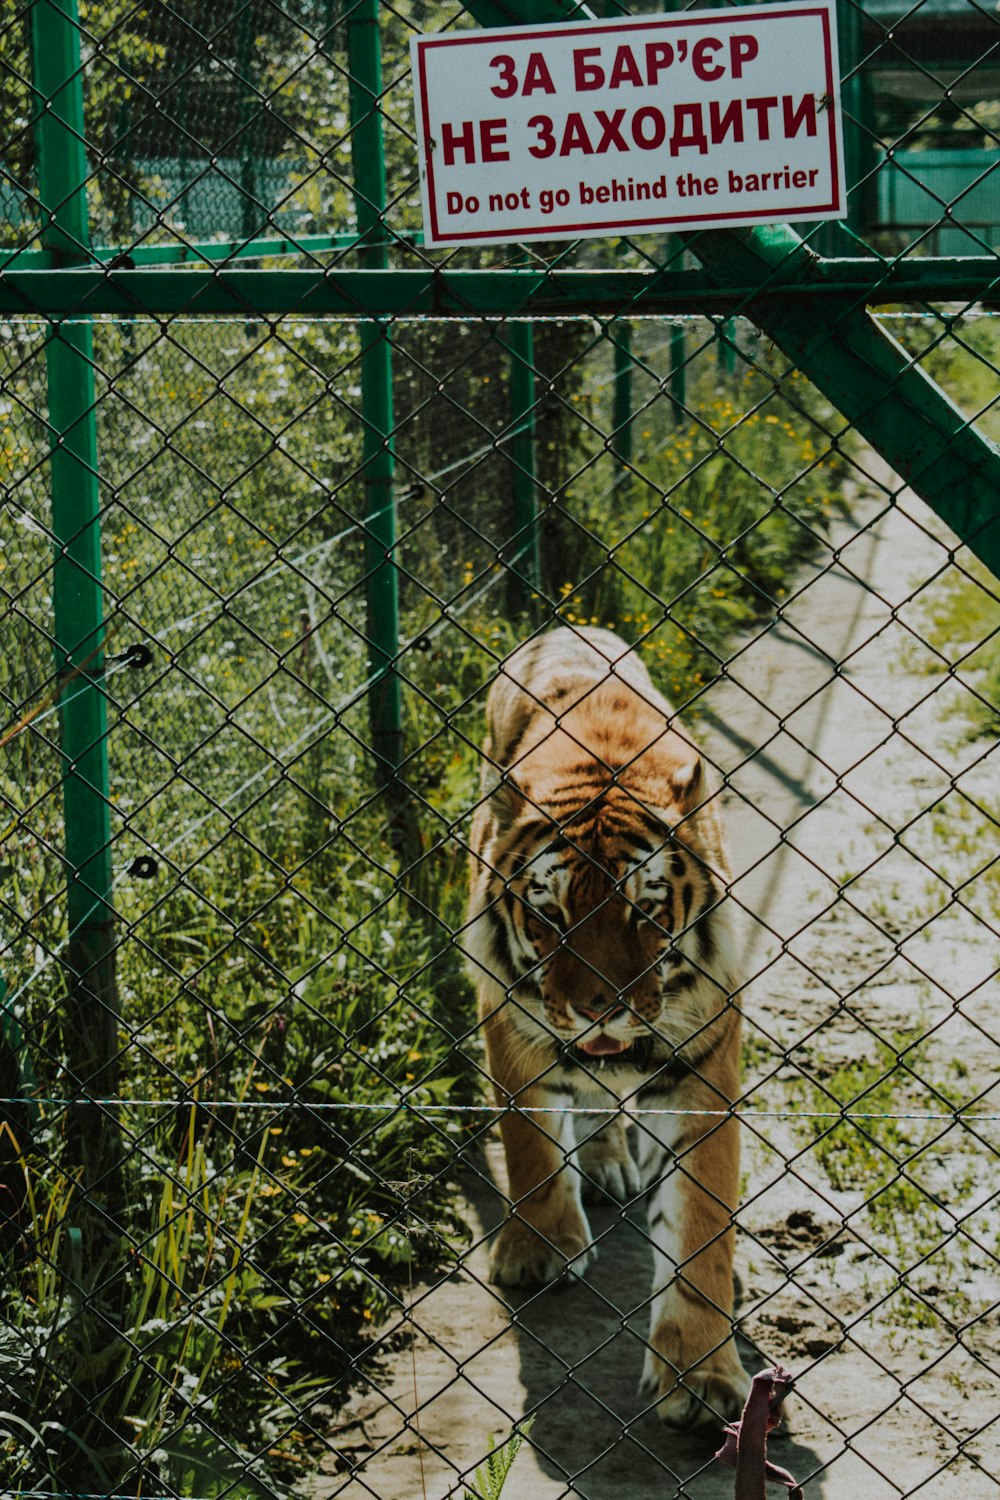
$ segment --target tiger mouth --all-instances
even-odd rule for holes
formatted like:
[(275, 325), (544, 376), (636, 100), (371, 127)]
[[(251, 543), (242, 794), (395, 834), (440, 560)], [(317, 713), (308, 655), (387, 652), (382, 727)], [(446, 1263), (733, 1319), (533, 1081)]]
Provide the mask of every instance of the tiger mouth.
[(613, 1050), (593, 1051), (592, 1047), (597, 1038), (587, 1039), (589, 1046), (577, 1039), (567, 1045), (566, 1051), (577, 1065), (592, 1069), (597, 1066), (627, 1066), (643, 1073), (655, 1068), (654, 1037), (641, 1034), (624, 1043), (605, 1036), (599, 1040), (617, 1042)]
[(631, 1051), (632, 1041), (617, 1038), (604, 1033), (600, 1033), (585, 1039), (578, 1039), (574, 1044), (577, 1050), (589, 1056), (604, 1056), (619, 1055)]

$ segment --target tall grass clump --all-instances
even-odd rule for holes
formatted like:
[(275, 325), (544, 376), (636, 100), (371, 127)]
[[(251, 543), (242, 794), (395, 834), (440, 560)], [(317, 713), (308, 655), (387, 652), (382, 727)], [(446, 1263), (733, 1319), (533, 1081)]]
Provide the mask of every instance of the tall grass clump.
[[(686, 356), (686, 398), (681, 408), (667, 395), (668, 377), (651, 355), (639, 355), (634, 416), (630, 423), (633, 458), (627, 466), (608, 455), (609, 437), (584, 460), (556, 499), (563, 574), (551, 578), (563, 620), (611, 626), (639, 645), (657, 681), (678, 704), (697, 698), (720, 670), (738, 632), (777, 615), (803, 559), (822, 551), (829, 518), (839, 508), (848, 459), (832, 410), (798, 373), (787, 369), (771, 351), (756, 353), (729, 376), (720, 374), (714, 349), (707, 341)], [(606, 387), (592, 396), (588, 416), (596, 426), (608, 420)]]
[[(399, 1315), (415, 1267), (449, 1260), (463, 1235), (447, 1205), (462, 1121), (429, 1108), (456, 1097), (426, 981), (428, 946), (398, 913), (383, 912), (377, 930), (356, 932), (349, 944), (318, 960), (316, 932), (298, 934), (309, 961), (279, 1000), (263, 1002), (259, 994), (218, 994), (204, 1011), (201, 1046), (193, 1036), (194, 1001), (171, 1037), (161, 1033), (155, 1061), (138, 1051), (120, 1121), (126, 1152), (124, 1201), (95, 1261), (93, 1209), (81, 1201), (78, 1177), (60, 1163), (64, 1114), (47, 1105), (43, 1127), (25, 1135), (13, 1159), (23, 1184), (19, 1213), (8, 1218), (2, 1242), (4, 1265), (2, 1366), (6, 1396), (0, 1416), (0, 1453), (18, 1491), (87, 1483), (145, 1485), (175, 1493), (271, 1492), (267, 1483), (296, 1475), (315, 1438), (312, 1408), (338, 1399), (356, 1377), (357, 1360)], [(172, 1096), (164, 1096), (163, 1069), (174, 1077)]]

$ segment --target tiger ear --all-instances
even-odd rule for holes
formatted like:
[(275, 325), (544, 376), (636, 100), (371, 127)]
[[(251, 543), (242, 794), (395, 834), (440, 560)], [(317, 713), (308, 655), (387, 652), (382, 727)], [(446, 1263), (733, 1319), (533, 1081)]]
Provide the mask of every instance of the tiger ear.
[(681, 765), (673, 771), (670, 780), (676, 804), (683, 812), (690, 812), (703, 797), (703, 765), (700, 757), (696, 756), (693, 760)]
[(510, 823), (517, 817), (523, 808), (526, 799), (523, 790), (508, 772), (501, 772), (498, 776), (494, 776), (488, 792), (488, 798), (493, 815), (501, 822)]
[(666, 773), (665, 780), (670, 789), (671, 797), (663, 799), (664, 804), (649, 809), (661, 820), (668, 837), (672, 837), (676, 826), (699, 805), (705, 796), (703, 768), (700, 756), (675, 766)]

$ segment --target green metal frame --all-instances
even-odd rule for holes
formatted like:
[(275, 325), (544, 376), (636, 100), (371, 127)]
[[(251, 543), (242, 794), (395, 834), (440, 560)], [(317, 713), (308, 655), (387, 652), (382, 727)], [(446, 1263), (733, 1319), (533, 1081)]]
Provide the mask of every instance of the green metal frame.
[(534, 329), (531, 322), (513, 321), (505, 330), (500, 340), (510, 354), (510, 439), (505, 445), (513, 465), (513, 532), (507, 564), (510, 570), (508, 600), (512, 612), (525, 611), (533, 613), (532, 599), (539, 593), (541, 570), (536, 462), (536, 387)]
[(713, 231), (691, 237), (690, 247), (705, 263), (705, 269), (648, 271), (536, 269), (471, 270), (433, 269), (346, 270), (340, 267), (255, 269), (236, 268), (171, 270), (96, 268), (0, 272), (0, 314), (152, 316), (174, 314), (286, 316), (295, 313), (367, 318), (411, 316), (472, 317), (606, 315), (634, 313), (641, 297), (643, 315), (694, 312), (754, 315), (758, 309), (793, 296), (815, 303), (840, 296), (876, 307), (908, 302), (1000, 302), (1000, 257), (927, 258), (890, 262), (871, 257), (822, 260), (790, 228), (751, 231)]
[[(78, 0), (36, 0), (30, 12), (42, 229), (39, 249), (8, 254), (0, 271), (0, 315), (36, 315), (52, 328), (46, 344), (51, 455), (54, 638), (63, 691), (60, 725), (68, 912), (66, 1042), (70, 1085), (94, 1104), (70, 1111), (68, 1133), (79, 1167), (90, 1266), (110, 1275), (84, 1333), (94, 1372), (114, 1339), (114, 1300), (124, 1283), (105, 1247), (117, 1238), (121, 1145), (116, 1109), (118, 1035), (107, 716), (103, 677), (107, 633), (102, 576), (92, 319), (218, 315), (261, 321), (289, 316), (334, 316), (360, 322), (371, 731), (378, 781), (388, 793), (404, 868), (420, 841), (398, 772), (403, 759), (394, 478), (391, 319), (412, 317), (497, 319), (511, 356), (509, 452), (514, 472), (514, 556), (509, 559), (521, 596), (539, 590), (539, 558), (534, 323), (541, 319), (601, 316), (615, 345), (616, 385), (613, 449), (626, 469), (631, 460), (631, 317), (687, 312), (752, 319), (995, 573), (1000, 574), (1000, 453), (870, 315), (869, 308), (911, 302), (1000, 302), (1000, 256), (944, 259), (821, 258), (789, 227), (690, 234), (684, 242), (700, 269), (597, 271), (531, 268), (459, 272), (447, 266), (390, 267), (390, 244), (420, 244), (419, 238), (388, 235), (378, 0), (356, 0), (347, 18), (356, 231), (299, 237), (254, 235), (248, 208), (244, 239), (127, 247), (90, 246)], [(593, 13), (573, 0), (467, 0), (472, 14), (485, 27), (590, 18)], [(246, 269), (239, 261), (351, 250), (358, 266)], [(32, 1075), (20, 1028), (0, 989), (0, 1042), (15, 1053), (28, 1087)], [(672, 338), (672, 398), (684, 406), (683, 329)], [(86, 1431), (90, 1392), (81, 1378), (76, 1430)], [(863, 110), (862, 85), (849, 88), (848, 109)], [(114, 1396), (100, 1392), (105, 1414), (113, 1409)], [(858, 135), (849, 135), (848, 152), (860, 150)]]
[[(51, 461), (51, 524), (54, 543), (53, 606), (57, 667), (69, 686), (60, 704), (69, 941), (66, 956), (71, 988), (67, 1019), (69, 1065), (77, 1086), (99, 1095), (115, 1093), (118, 1010), (114, 966), (111, 843), (106, 704), (103, 687), (105, 621), (101, 573), (101, 535), (91, 326), (85, 319), (57, 327), (46, 345)], [(68, 267), (87, 259), (89, 238), (79, 29), (73, 0), (46, 0), (32, 9), (33, 84), (42, 103), (37, 122), (38, 178), (43, 213), (42, 244), (58, 263)], [(92, 1143), (80, 1139), (81, 1154), (86, 1155)]]
[(632, 327), (628, 321), (620, 321), (608, 332), (613, 346), (613, 403), (611, 449), (625, 469), (632, 465), (634, 453), (634, 431), (632, 423), (633, 407), (633, 380), (634, 362), (632, 354)]
[[(392, 556), (397, 538), (393, 485), (395, 462), (393, 447), (394, 417), (392, 355), (385, 318), (363, 326), (360, 336), (366, 536), (367, 612), (368, 617), (371, 737), (379, 782), (391, 786), (403, 755), (401, 686), (396, 664), (399, 646), (398, 572)], [(384, 230), (387, 195), (380, 99), (382, 92), (380, 37), (378, 27), (378, 0), (357, 0), (346, 23), (350, 81), (351, 138), (355, 188), (354, 195), (360, 259), (371, 274), (384, 279), (389, 265)]]
[[(153, 245), (137, 245), (128, 247), (96, 246), (91, 249), (86, 261), (100, 265), (121, 263), (135, 267), (169, 264), (184, 265), (202, 262), (216, 263), (237, 259), (256, 259), (357, 249), (360, 237), (355, 233), (338, 233), (187, 242), (177, 241)], [(31, 270), (52, 269), (56, 263), (53, 253), (44, 249), (1, 252), (9, 254), (4, 269)], [(422, 234), (417, 234), (404, 241), (409, 244), (422, 244)], [(400, 243), (400, 236), (393, 236), (393, 243)]]
[[(22, 1028), (8, 995), (7, 983), (0, 976), (0, 1061), (6, 1056), (12, 1060), (17, 1080), (17, 1091), (24, 1096), (23, 1111), (31, 1127), (36, 1127), (41, 1121), (40, 1107), (35, 1097), (38, 1085), (30, 1052), (27, 1046)], [(9, 1116), (9, 1101), (0, 1100), (0, 1124)]]
[(759, 299), (751, 315), (791, 360), (824, 392), (845, 418), (995, 574), (1000, 574), (1000, 450), (981, 433), (896, 340), (870, 317), (863, 296), (832, 292), (816, 295), (813, 289), (829, 271), (837, 275), (838, 262), (810, 262), (810, 252), (791, 228), (777, 227), (765, 232), (705, 234), (698, 239), (697, 253), (715, 274), (751, 277), (786, 276), (789, 269), (812, 274), (808, 294), (780, 299)]

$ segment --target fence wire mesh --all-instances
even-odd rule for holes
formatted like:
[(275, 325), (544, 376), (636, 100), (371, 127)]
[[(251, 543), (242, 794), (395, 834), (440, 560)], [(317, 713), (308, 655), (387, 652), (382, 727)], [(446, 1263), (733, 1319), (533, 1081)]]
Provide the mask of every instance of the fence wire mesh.
[[(1000, 98), (997, 15), (964, 0), (846, 2), (840, 13), (851, 211), (844, 225), (805, 227), (806, 245), (861, 279), (824, 301), (785, 289), (792, 313), (774, 325), (737, 265), (719, 281), (719, 234), (441, 252), (421, 244), (407, 47), (411, 34), (526, 18), (517, 7), (253, 0), (216, 6), (2, 0), (0, 476), (5, 494), (0, 1061), (0, 1489), (16, 1496), (494, 1496), (730, 1496), (733, 1476), (711, 1456), (755, 1369), (781, 1362), (796, 1382), (773, 1452), (811, 1496), (994, 1496), (997, 1488), (997, 726), (1000, 703), (996, 496)], [(716, 270), (715, 297), (651, 313), (636, 280), (623, 301), (470, 309), (464, 318), (390, 312), (350, 281), (346, 314), (295, 305), (294, 271), (442, 274), (527, 267), (543, 294), (573, 270), (661, 273), (657, 287), (689, 285), (698, 258)], [(856, 340), (866, 300), (882, 307), (865, 325), (898, 362), (859, 394), (835, 349)], [(940, 386), (955, 418), (935, 447), (912, 378)], [(890, 411), (892, 452), (873, 448), (867, 407)], [(902, 274), (921, 287), (893, 304), (869, 293)], [(199, 269), (233, 300), (206, 313)], [(815, 347), (794, 333), (795, 308), (815, 321)]]

